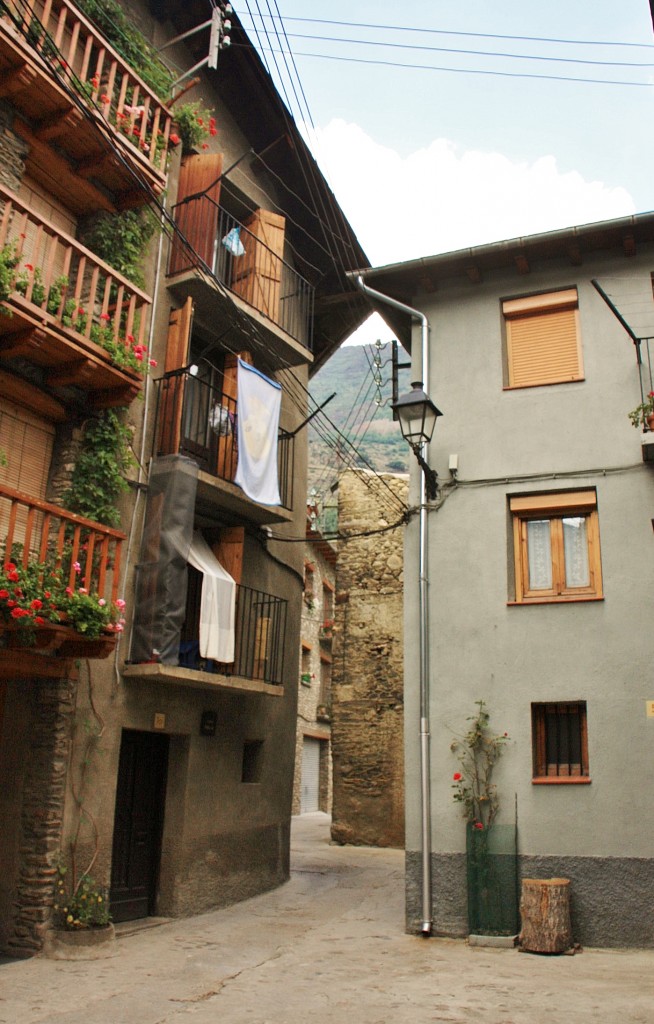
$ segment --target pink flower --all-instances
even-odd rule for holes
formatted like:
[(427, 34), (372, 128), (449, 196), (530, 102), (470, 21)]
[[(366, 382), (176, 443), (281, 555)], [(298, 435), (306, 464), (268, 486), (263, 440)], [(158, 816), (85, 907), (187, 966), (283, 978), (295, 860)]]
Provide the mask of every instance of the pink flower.
[(110, 321), (111, 318), (110, 318), (109, 314), (105, 313), (102, 313), (99, 318), (102, 320), (106, 321)]
[(453, 776), (453, 780), (456, 781), (460, 781), (462, 778), (462, 774), (459, 772), (455, 772)]
[(71, 594), (72, 596), (74, 592), (72, 588), (70, 587), (66, 587), (65, 589), (65, 593), (70, 596)]
[(80, 587), (78, 592), (81, 594), (87, 594), (88, 592), (86, 588), (82, 587)]
[(98, 605), (103, 608), (106, 604), (106, 600), (104, 598), (100, 598), (98, 601)]
[(475, 821), (473, 827), (477, 830), (483, 830), (484, 826), (481, 822)]
[(155, 359), (150, 359), (149, 362), (150, 367), (155, 368), (157, 365), (157, 360)]
[(74, 570), (78, 575), (81, 571), (81, 567), (80, 563), (77, 561), (73, 563), (73, 568)]
[(31, 272), (32, 271), (34, 270), (34, 266), (30, 263), (25, 263), (25, 269), (26, 269)]
[(206, 142), (202, 144), (202, 149), (204, 150), (208, 149), (208, 145)]
[(117, 632), (121, 632), (125, 629), (122, 623), (116, 623), (114, 627), (115, 631)]
[(125, 600), (121, 599), (117, 599), (115, 603), (117, 608), (122, 611), (126, 606), (126, 604)]
[(177, 146), (180, 142), (180, 137), (175, 133), (171, 133), (169, 136), (169, 140), (172, 145)]

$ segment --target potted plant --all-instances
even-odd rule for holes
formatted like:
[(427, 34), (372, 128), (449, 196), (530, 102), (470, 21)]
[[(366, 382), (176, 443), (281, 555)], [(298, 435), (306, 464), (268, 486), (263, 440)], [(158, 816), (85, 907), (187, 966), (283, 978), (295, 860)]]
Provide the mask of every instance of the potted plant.
[(508, 733), (493, 733), (489, 727), (490, 715), (483, 700), (478, 700), (476, 713), (468, 718), (469, 728), (463, 735), (455, 738), (451, 745), (458, 758), (460, 769), (453, 774), (453, 800), (461, 805), (466, 824), (466, 845), (468, 920), (470, 933), (478, 935), (515, 935), (518, 929), (516, 834), (516, 824), (499, 825), (494, 822), (500, 807), (497, 788), (492, 780), (493, 770), (508, 739)]
[(644, 429), (645, 423), (650, 431), (654, 430), (654, 391), (650, 391), (645, 400), (628, 414), (628, 416), (633, 426), (638, 429)]
[(44, 952), (50, 957), (56, 959), (94, 959), (110, 955), (115, 936), (110, 910), (107, 888), (97, 884), (89, 874), (82, 875), (76, 883), (69, 881), (66, 867), (58, 863), (54, 909), (53, 927), (46, 937)]

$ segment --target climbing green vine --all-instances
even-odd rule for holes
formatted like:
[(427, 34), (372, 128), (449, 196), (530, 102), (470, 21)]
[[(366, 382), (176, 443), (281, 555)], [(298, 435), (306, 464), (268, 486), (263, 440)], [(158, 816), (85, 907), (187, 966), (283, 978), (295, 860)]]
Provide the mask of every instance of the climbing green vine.
[(117, 505), (118, 499), (128, 486), (125, 475), (133, 460), (130, 446), (132, 438), (131, 429), (121, 421), (118, 410), (104, 410), (98, 417), (87, 424), (81, 450), (75, 464), (70, 487), (63, 497), (63, 503), (66, 508), (96, 522), (115, 528), (120, 524), (120, 516)]

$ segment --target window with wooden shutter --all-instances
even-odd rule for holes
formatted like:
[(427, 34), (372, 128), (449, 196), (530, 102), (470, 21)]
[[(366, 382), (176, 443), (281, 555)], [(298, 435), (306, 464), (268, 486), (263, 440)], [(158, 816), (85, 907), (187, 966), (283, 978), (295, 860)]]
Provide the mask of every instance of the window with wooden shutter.
[(578, 318), (578, 299), (576, 287), (560, 291), (504, 301), (502, 307), (506, 329), (506, 349), (509, 387), (514, 388), (552, 384), (579, 380), (583, 378), (583, 371)]
[(532, 725), (533, 783), (590, 783), (589, 769), (586, 701), (569, 702), (532, 703)]
[(599, 539), (599, 527), (595, 490), (520, 496), (513, 496), (508, 500), (513, 522), (515, 578), (515, 603), (544, 603), (601, 599), (603, 595)]

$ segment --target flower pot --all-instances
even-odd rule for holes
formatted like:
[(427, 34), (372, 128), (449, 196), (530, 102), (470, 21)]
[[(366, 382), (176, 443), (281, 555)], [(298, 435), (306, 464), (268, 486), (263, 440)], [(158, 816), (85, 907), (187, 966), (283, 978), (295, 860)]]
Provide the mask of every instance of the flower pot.
[(654, 431), (654, 413), (650, 413), (645, 418), (648, 430), (650, 431)]
[(113, 956), (115, 951), (115, 931), (112, 923), (99, 927), (82, 928), (71, 930), (54, 928), (47, 932), (43, 949), (44, 955), (50, 958), (60, 960), (93, 960)]

